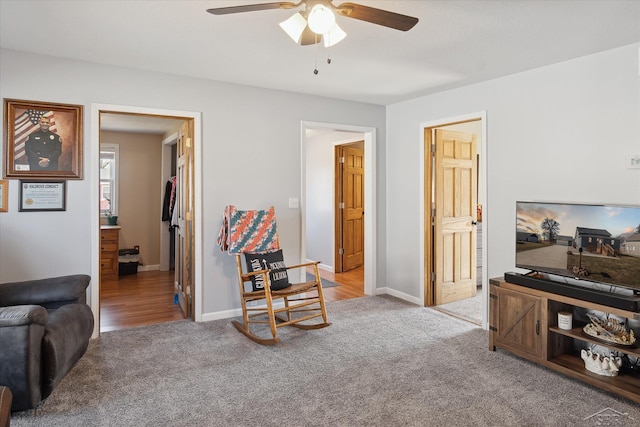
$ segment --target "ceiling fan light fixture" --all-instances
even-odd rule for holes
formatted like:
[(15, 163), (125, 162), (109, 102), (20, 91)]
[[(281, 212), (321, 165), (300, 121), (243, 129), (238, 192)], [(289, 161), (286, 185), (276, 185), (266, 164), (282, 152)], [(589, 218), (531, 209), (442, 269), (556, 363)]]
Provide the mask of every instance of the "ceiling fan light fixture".
[(278, 25), (293, 39), (295, 43), (299, 43), (303, 32), (307, 25), (305, 18), (298, 12), (289, 18)]
[(339, 27), (336, 22), (331, 29), (327, 33), (323, 34), (323, 41), (325, 47), (330, 47), (335, 45), (341, 41), (345, 38), (347, 34)]
[(308, 24), (310, 29), (317, 34), (321, 35), (326, 33), (331, 30), (335, 23), (335, 16), (331, 9), (322, 4), (315, 4), (312, 8), (308, 15)]

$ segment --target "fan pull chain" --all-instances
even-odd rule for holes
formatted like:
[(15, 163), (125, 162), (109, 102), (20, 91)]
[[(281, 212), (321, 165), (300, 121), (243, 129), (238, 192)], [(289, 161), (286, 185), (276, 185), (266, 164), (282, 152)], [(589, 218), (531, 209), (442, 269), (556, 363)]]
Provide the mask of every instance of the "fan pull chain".
[(314, 73), (316, 76), (319, 72), (317, 63), (318, 51), (318, 35), (316, 34), (314, 35), (315, 39), (314, 48), (315, 64)]
[[(315, 67), (313, 72), (316, 76), (319, 72), (318, 67), (318, 44), (319, 44), (318, 40), (318, 36), (319, 35), (315, 34), (315, 40), (316, 42), (314, 48), (314, 53), (315, 59), (314, 57), (315, 63)], [(331, 64), (332, 63), (331, 54), (331, 46), (326, 49), (328, 50), (327, 63), (327, 64)]]

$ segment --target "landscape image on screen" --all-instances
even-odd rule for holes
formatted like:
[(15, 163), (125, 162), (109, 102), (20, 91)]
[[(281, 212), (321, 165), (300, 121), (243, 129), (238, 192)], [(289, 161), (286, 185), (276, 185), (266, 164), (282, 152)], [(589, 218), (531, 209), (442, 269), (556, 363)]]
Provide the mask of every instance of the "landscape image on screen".
[(547, 273), (618, 286), (640, 291), (640, 206), (619, 206), (526, 202), (516, 202), (516, 266), (533, 271)]

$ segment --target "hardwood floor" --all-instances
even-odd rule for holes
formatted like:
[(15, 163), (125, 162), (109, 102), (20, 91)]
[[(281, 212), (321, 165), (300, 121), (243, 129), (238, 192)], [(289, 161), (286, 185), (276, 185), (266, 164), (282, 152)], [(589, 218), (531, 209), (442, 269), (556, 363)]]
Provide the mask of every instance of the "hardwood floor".
[[(174, 272), (148, 271), (130, 275), (120, 276), (118, 280), (101, 282), (100, 289), (100, 331), (104, 332), (184, 319), (178, 305), (174, 303), (174, 286), (173, 282)], [(335, 301), (356, 298), (364, 296), (364, 266), (347, 272), (335, 274), (324, 270), (320, 270), (321, 277), (342, 285), (324, 289), (325, 301)]]
[(174, 272), (148, 271), (130, 275), (119, 276), (119, 280), (101, 282), (100, 291), (100, 331), (103, 332), (183, 319), (179, 305), (174, 304)]
[(320, 269), (320, 274), (321, 278), (326, 279), (341, 285), (341, 286), (327, 288), (323, 289), (324, 297), (327, 302), (332, 301), (345, 300), (364, 296), (364, 265), (355, 269), (342, 273), (334, 273)]

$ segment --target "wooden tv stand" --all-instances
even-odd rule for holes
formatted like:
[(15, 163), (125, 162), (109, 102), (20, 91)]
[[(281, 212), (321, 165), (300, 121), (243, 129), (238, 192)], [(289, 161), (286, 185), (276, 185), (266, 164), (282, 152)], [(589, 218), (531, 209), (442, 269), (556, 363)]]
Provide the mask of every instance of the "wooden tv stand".
[(507, 282), (500, 278), (490, 279), (489, 348), (493, 352), (498, 347), (568, 376), (640, 403), (640, 377), (631, 375), (621, 375), (613, 377), (600, 376), (585, 369), (583, 361), (574, 343), (578, 340), (584, 344), (580, 347), (587, 349), (587, 344), (595, 344), (619, 351), (635, 357), (640, 357), (639, 341), (640, 337), (636, 337), (636, 346), (628, 346), (609, 344), (586, 335), (581, 329), (587, 322), (579, 323), (574, 313), (573, 330), (564, 330), (557, 327), (557, 312), (562, 311), (573, 312), (575, 307), (601, 311), (627, 318), (640, 319), (640, 314), (574, 298), (555, 294)]

